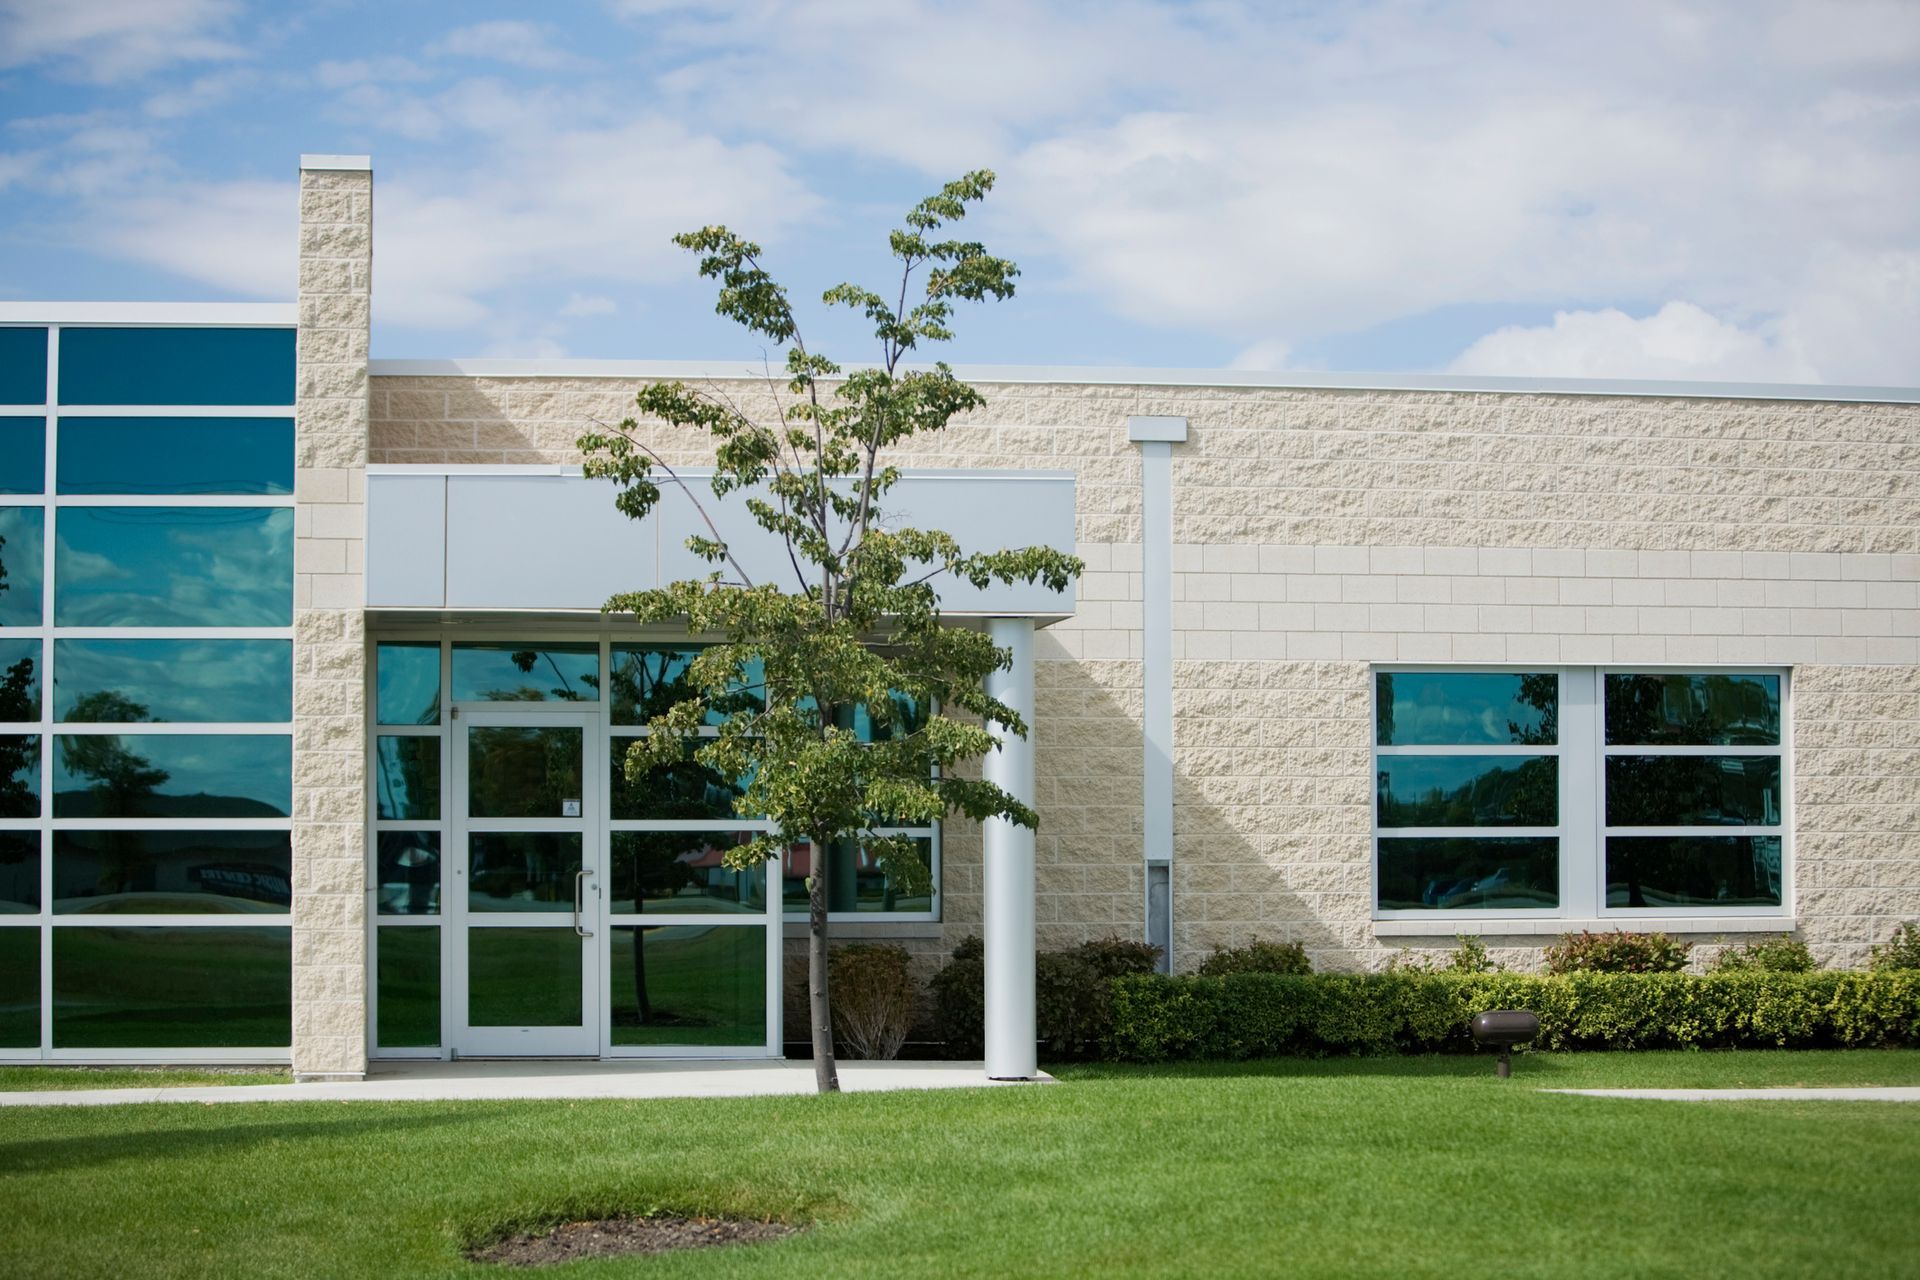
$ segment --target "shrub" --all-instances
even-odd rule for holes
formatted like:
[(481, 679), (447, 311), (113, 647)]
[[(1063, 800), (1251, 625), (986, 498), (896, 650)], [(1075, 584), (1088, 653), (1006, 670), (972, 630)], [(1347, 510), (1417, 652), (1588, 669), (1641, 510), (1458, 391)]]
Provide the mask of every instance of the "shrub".
[(1676, 973), (1684, 969), (1692, 943), (1673, 940), (1663, 933), (1639, 933), (1620, 931), (1597, 933), (1583, 931), (1577, 935), (1563, 934), (1557, 943), (1546, 948), (1544, 954), (1548, 973), (1558, 974), (1582, 972), (1625, 974)]
[(900, 945), (855, 943), (836, 948), (830, 953), (829, 968), (833, 1024), (837, 1043), (857, 1059), (886, 1060), (896, 1058), (914, 1023), (917, 991), (910, 954)]
[(1756, 971), (1778, 973), (1808, 973), (1820, 967), (1804, 942), (1790, 936), (1751, 941), (1742, 946), (1724, 948), (1713, 965), (1715, 972)]
[(1459, 944), (1442, 963), (1429, 955), (1415, 953), (1403, 946), (1389, 961), (1387, 967), (1388, 972), (1479, 974), (1500, 972), (1502, 967), (1492, 960), (1485, 945), (1479, 938), (1466, 935), (1456, 935)]
[(1920, 922), (1907, 921), (1897, 926), (1890, 941), (1884, 945), (1875, 945), (1871, 951), (1870, 967), (1874, 970), (1886, 971), (1903, 970), (1920, 970)]
[(1303, 946), (1296, 942), (1278, 943), (1256, 941), (1244, 946), (1233, 948), (1216, 948), (1202, 963), (1198, 971), (1202, 975), (1216, 977), (1238, 973), (1307, 974), (1312, 972), (1312, 966)]
[(1418, 973), (1405, 970), (1378, 974), (1152, 976), (1121, 978), (1113, 984), (1112, 1025), (1103, 1042), (1104, 1055), (1121, 1060), (1226, 1059), (1305, 1054), (1465, 1051), (1474, 1048), (1468, 1029), (1473, 1014), (1495, 1008), (1529, 1009), (1541, 1018), (1541, 1033), (1532, 1047), (1543, 1049), (1728, 1048), (1920, 1045), (1920, 971), (1778, 973), (1758, 970), (1706, 974), (1619, 974), (1580, 972), (1559, 975)]
[[(1111, 979), (1151, 974), (1160, 951), (1156, 946), (1116, 938), (1094, 940), (1063, 951), (1037, 953), (1035, 960), (1037, 1033), (1050, 1058), (1082, 1057), (1095, 1051), (1111, 1028)], [(936, 1029), (953, 1057), (978, 1058), (984, 1051), (984, 947), (978, 937), (968, 937), (955, 949), (952, 960), (932, 977)]]

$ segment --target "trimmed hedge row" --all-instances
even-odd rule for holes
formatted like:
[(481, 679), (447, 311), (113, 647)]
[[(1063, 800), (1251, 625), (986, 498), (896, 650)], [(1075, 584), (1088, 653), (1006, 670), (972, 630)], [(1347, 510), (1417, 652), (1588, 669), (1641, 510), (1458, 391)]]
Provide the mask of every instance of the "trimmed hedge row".
[(1470, 1018), (1489, 1009), (1528, 1009), (1540, 1016), (1542, 1032), (1532, 1047), (1544, 1049), (1879, 1046), (1920, 1044), (1920, 971), (1780, 973), (1736, 970), (1702, 975), (1579, 973), (1556, 975), (1418, 973), (1122, 977), (1112, 981), (1111, 1022), (1102, 1039), (1103, 1056), (1113, 1060), (1238, 1059), (1279, 1055), (1463, 1051), (1472, 1049)]

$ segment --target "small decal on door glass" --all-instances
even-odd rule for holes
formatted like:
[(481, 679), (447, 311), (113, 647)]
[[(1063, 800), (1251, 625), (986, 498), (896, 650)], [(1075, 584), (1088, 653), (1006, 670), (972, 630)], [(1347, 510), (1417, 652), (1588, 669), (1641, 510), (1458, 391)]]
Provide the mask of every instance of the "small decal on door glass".
[(565, 799), (562, 803), (562, 817), (576, 818), (581, 816), (581, 801), (577, 799)]

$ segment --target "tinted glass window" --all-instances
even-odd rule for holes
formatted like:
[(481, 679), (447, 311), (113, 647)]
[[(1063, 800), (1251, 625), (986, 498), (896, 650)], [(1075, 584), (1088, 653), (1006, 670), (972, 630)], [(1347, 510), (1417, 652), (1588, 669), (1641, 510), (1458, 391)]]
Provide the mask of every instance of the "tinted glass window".
[(291, 837), (285, 832), (123, 831), (59, 831), (53, 837), (54, 910), (56, 914), (285, 914), (291, 910)]
[(0, 327), (0, 404), (17, 405), (45, 404), (47, 395), (47, 329), (41, 328)]
[(291, 737), (276, 735), (109, 735), (59, 736), (54, 769), (54, 816), (58, 818), (258, 818), (291, 816)]
[(722, 861), (725, 852), (752, 839), (751, 833), (718, 831), (620, 832), (610, 835), (611, 869), (608, 887), (609, 911), (616, 914), (657, 913), (749, 913), (765, 911), (765, 867), (743, 872), (729, 870)]
[(436, 644), (395, 644), (377, 646), (378, 722), (385, 725), (430, 725), (439, 723), (440, 669), (440, 646)]
[(583, 805), (583, 730), (564, 726), (478, 726), (468, 729), (468, 785), (469, 817), (583, 817), (581, 808), (568, 813), (568, 807)]
[(26, 831), (0, 831), (0, 914), (29, 914), (38, 912), (40, 901), (40, 837), (38, 832)]
[(1378, 824), (1383, 827), (1557, 826), (1558, 761), (1552, 756), (1386, 756), (1378, 759)]
[(32, 627), (41, 625), (44, 558), (44, 513), (42, 508), (0, 507), (0, 627)]
[(294, 402), (295, 362), (294, 329), (132, 328), (69, 327), (61, 332), (58, 385), (60, 402), (72, 405), (289, 405)]
[(1381, 910), (1526, 909), (1555, 908), (1559, 903), (1559, 840), (1551, 837), (1413, 837), (1378, 840), (1378, 905)]
[(1781, 758), (1777, 756), (1661, 756), (1609, 756), (1606, 761), (1606, 822), (1612, 826), (1778, 825), (1781, 821)]
[(0, 723), (20, 723), (37, 721), (40, 713), (40, 641), (0, 638)]
[(599, 697), (599, 660), (597, 644), (529, 646), (503, 643), (499, 644), (456, 644), (452, 653), (452, 697), (456, 701), (597, 701)]
[(1780, 679), (1777, 675), (1611, 674), (1605, 677), (1606, 739), (1609, 745), (1776, 745), (1780, 743)]
[(53, 1043), (58, 1048), (286, 1047), (290, 1042), (291, 928), (250, 926), (237, 928), (71, 927), (53, 930)]
[(43, 492), (45, 485), (45, 423), (43, 418), (0, 418), (0, 493), (35, 494)]
[(438, 915), (440, 908), (441, 878), (440, 837), (437, 832), (389, 832), (377, 835), (377, 913), (385, 915)]
[(0, 735), (0, 817), (17, 818), (31, 818), (40, 816), (40, 761), (41, 741), (38, 735)]
[(1606, 842), (1607, 906), (1620, 908), (1703, 907), (1778, 907), (1782, 900), (1782, 842), (1779, 836), (1685, 836), (1663, 837), (1609, 837)]
[(468, 934), (469, 1026), (579, 1026), (583, 1024), (582, 983), (584, 948), (572, 928), (500, 928), (471, 929)]
[[(610, 655), (613, 724), (643, 724), (694, 693), (687, 679), (688, 667), (699, 649), (659, 645), (614, 645)], [(721, 704), (710, 706), (705, 715), (706, 723), (718, 726), (733, 712), (764, 708), (763, 674), (759, 661), (751, 663), (737, 689)]]
[(440, 1038), (440, 931), (436, 927), (385, 927), (377, 931), (377, 1044), (387, 1048), (438, 1046)]
[(59, 640), (55, 643), (58, 677), (55, 690), (54, 718), (66, 722), (285, 722), (291, 720), (292, 648), (291, 641), (187, 640)]
[[(830, 912), (926, 912), (932, 909), (931, 893), (908, 895), (900, 893), (892, 879), (865, 850), (845, 844), (828, 861), (827, 875)], [(805, 912), (808, 907), (807, 878), (813, 873), (811, 846), (803, 843), (791, 846), (783, 863), (783, 909), (790, 913)], [(923, 862), (931, 871), (932, 843), (928, 837), (915, 840)]]
[(582, 836), (576, 832), (549, 832), (545, 833), (476, 833), (469, 835), (468, 910), (475, 912), (571, 912), (575, 900), (577, 876), (582, 867)]
[(440, 816), (440, 740), (437, 736), (383, 736), (378, 737), (375, 764), (376, 816), (384, 820), (434, 820)]
[(760, 1045), (766, 1041), (766, 929), (734, 926), (651, 927), (616, 927), (610, 931), (610, 989), (612, 1041), (618, 1045)]
[(32, 927), (0, 928), (0, 1047), (11, 1048), (36, 1047), (41, 1043), (40, 1016), (40, 929)]
[(56, 557), (56, 625), (69, 626), (288, 626), (292, 619), (293, 510), (286, 508), (68, 508), (60, 511)]
[(1559, 677), (1553, 673), (1380, 672), (1376, 674), (1376, 741), (1380, 745), (1556, 745)]
[(615, 737), (610, 740), (610, 816), (616, 820), (710, 819), (725, 822), (740, 817), (734, 809), (735, 798), (745, 792), (745, 780), (733, 780), (690, 756), (679, 764), (654, 768), (629, 781), (625, 767), (626, 755), (635, 738)]
[(57, 491), (69, 494), (290, 494), (293, 490), (294, 424), (289, 418), (67, 418), (59, 424)]

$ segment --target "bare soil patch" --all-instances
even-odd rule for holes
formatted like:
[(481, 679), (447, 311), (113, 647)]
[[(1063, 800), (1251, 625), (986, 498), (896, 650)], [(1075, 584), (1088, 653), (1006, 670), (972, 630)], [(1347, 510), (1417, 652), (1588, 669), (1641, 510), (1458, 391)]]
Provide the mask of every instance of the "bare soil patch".
[(473, 1261), (513, 1266), (540, 1266), (591, 1258), (658, 1254), (671, 1251), (767, 1242), (795, 1234), (802, 1228), (777, 1222), (657, 1214), (567, 1223), (541, 1234), (516, 1234), (467, 1254)]

